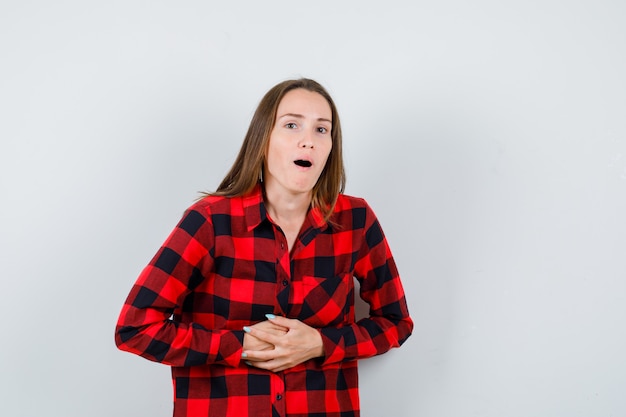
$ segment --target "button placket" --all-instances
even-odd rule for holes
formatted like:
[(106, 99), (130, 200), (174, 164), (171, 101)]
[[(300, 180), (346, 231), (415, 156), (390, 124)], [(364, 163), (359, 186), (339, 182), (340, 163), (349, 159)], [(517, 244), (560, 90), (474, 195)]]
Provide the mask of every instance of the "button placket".
[(291, 280), (290, 261), (289, 257), (288, 246), (285, 235), (279, 227), (275, 227), (274, 231), (275, 235), (275, 240), (274, 245), (276, 256), (276, 275), (275, 279), (277, 308), (281, 310), (281, 314), (286, 314), (289, 308), (290, 290)]
[(271, 379), (271, 383), (270, 394), (273, 399), (273, 409), (277, 412), (279, 416), (286, 416), (286, 406), (285, 401), (281, 401), (284, 397), (285, 389), (284, 375), (282, 373), (272, 374)]
[(279, 246), (278, 255), (276, 260), (277, 266), (282, 264), (284, 268), (277, 268), (277, 270), (281, 270), (282, 277), (277, 277), (279, 282), (285, 287), (289, 285), (289, 272), (284, 266), (285, 264), (289, 262), (288, 254), (286, 250), (286, 239), (280, 228), (276, 234), (279, 241)]

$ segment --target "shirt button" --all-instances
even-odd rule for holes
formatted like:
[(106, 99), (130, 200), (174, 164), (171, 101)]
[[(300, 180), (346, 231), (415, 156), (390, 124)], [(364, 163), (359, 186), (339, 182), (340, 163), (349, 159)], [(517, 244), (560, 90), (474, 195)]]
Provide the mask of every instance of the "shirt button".
[(282, 283), (282, 285), (286, 287), (287, 285), (288, 287), (288, 282), (287, 280), (283, 280)]
[(281, 394), (277, 394), (276, 396), (276, 400), (280, 400), (282, 399), (282, 395)]
[(284, 250), (284, 243), (281, 242), (280, 246), (282, 250), (283, 248)]

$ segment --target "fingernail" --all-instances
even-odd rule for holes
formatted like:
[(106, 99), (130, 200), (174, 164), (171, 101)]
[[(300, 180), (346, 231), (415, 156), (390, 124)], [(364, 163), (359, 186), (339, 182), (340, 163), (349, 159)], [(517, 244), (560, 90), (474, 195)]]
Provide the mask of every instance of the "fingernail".
[(247, 353), (243, 352), (241, 355), (242, 358), (246, 358), (247, 357)]
[(246, 333), (250, 333), (251, 330), (250, 327), (246, 326), (244, 326), (243, 329)]
[(273, 314), (266, 314), (265, 316), (269, 319), (274, 319), (277, 317)]

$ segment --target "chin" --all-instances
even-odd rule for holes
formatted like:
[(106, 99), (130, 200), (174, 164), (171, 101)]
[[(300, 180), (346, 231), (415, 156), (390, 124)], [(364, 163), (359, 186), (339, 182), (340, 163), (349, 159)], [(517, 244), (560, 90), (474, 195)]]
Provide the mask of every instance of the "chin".
[(313, 186), (295, 186), (292, 188), (292, 192), (301, 194), (304, 193), (311, 193), (313, 188)]

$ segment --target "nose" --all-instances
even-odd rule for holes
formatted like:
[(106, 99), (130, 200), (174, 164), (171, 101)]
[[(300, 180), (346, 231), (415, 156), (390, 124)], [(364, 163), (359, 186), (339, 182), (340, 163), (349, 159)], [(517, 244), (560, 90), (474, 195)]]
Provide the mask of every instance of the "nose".
[(314, 144), (310, 133), (303, 133), (302, 137), (301, 137), (298, 145), (302, 148), (311, 148), (311, 150), (314, 146)]

